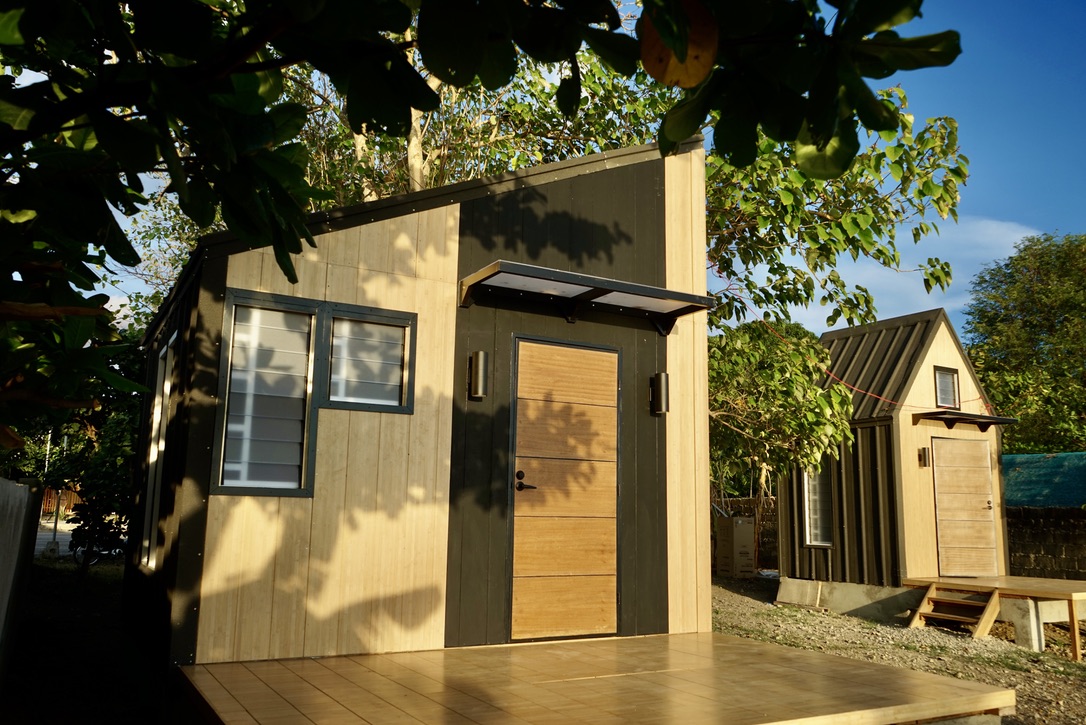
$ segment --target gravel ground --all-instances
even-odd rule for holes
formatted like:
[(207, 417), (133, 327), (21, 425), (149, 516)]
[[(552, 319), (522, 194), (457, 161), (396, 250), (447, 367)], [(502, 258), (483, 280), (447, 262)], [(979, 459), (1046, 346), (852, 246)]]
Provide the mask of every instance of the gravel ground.
[(931, 626), (911, 630), (900, 624), (881, 624), (858, 618), (789, 606), (773, 606), (777, 585), (775, 579), (717, 579), (713, 591), (714, 628), (722, 633), (804, 649), (980, 682), (1017, 690), (1017, 714), (1003, 719), (1004, 724), (1086, 724), (1086, 664), (1072, 662), (1069, 657), (1069, 636), (1066, 627), (1046, 625), (1046, 651), (1039, 654), (1013, 644), (1013, 627), (998, 622), (989, 638), (974, 641), (965, 629), (957, 630)]

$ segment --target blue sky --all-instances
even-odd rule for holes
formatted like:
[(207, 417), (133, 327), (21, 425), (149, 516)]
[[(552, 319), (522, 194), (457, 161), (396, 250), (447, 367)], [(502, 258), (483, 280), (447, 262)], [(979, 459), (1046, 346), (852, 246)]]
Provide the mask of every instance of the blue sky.
[[(1080, 44), (1086, 24), (1086, 0), (1043, 0), (1031, 3), (1006, 0), (925, 0), (922, 17), (899, 28), (903, 36), (912, 36), (952, 29), (961, 32), (963, 53), (951, 66), (896, 74), (876, 85), (902, 85), (918, 123), (932, 116), (953, 116), (958, 122), (961, 149), (970, 160), (970, 179), (961, 192), (960, 223), (940, 222), (941, 235), (930, 236), (914, 247), (908, 234), (898, 235), (905, 266), (935, 256), (952, 262), (954, 281), (947, 293), (925, 294), (919, 274), (898, 274), (850, 263), (841, 269), (848, 281), (862, 284), (873, 292), (881, 318), (944, 306), (961, 336), (971, 280), (981, 267), (1010, 255), (1021, 237), (1045, 232), (1064, 234), (1086, 233), (1086, 142), (1082, 137), (1086, 114), (1086, 53)], [(795, 312), (794, 317), (816, 333), (826, 330), (824, 307)]]

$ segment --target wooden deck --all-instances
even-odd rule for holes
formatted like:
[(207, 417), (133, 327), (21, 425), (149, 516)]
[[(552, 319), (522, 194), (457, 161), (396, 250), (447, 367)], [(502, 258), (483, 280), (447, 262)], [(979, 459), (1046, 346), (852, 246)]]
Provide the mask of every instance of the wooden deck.
[(201, 665), (182, 668), (183, 674), (223, 723), (491, 723), (730, 723), (874, 724), (936, 720), (976, 714), (1012, 714), (1016, 693), (975, 683), (714, 634), (693, 634), (583, 640), (390, 654)]
[(986, 592), (994, 590), (998, 591), (1001, 597), (1016, 597), (1043, 600), (1063, 600), (1067, 602), (1069, 629), (1071, 637), (1071, 656), (1074, 661), (1082, 661), (1083, 648), (1081, 632), (1077, 622), (1086, 615), (1086, 607), (1079, 608), (1079, 602), (1086, 602), (1086, 581), (1009, 576), (995, 577), (951, 577), (907, 578), (902, 580), (903, 586), (926, 587), (934, 583), (970, 591)]

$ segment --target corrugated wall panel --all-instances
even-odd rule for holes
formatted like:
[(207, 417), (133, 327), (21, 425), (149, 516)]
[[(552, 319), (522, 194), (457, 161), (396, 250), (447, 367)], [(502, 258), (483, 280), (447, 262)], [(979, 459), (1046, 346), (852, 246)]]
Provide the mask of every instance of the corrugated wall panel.
[(805, 531), (802, 472), (794, 471), (778, 492), (781, 575), (794, 578), (893, 586), (898, 584), (896, 520), (890, 423), (854, 428), (855, 440), (851, 446), (842, 446), (839, 459), (833, 462), (831, 476), (834, 500), (834, 544), (830, 547), (813, 547), (804, 545)]

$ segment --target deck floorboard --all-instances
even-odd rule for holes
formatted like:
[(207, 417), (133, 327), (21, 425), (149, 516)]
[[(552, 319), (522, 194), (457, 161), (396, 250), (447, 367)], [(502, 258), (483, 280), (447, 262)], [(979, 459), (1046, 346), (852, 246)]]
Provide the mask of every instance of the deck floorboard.
[(181, 668), (186, 678), (224, 722), (328, 724), (469, 723), (681, 723), (685, 725), (726, 722), (736, 725), (799, 722), (809, 725), (840, 723), (875, 724), (960, 717), (976, 713), (1013, 713), (1015, 693), (1011, 690), (721, 635), (710, 633), (582, 640), (393, 654), (199, 665)]

